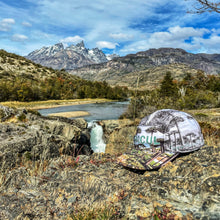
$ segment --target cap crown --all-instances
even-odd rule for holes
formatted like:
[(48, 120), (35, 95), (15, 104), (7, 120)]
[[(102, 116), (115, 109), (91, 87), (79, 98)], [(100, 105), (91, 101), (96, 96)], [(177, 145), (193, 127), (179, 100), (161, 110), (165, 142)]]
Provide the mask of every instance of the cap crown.
[(196, 150), (204, 145), (204, 141), (200, 126), (196, 120), (190, 115), (184, 112), (179, 111), (170, 109), (162, 109), (164, 110), (159, 110), (146, 117), (142, 119), (137, 129), (137, 132), (134, 138), (134, 144), (140, 148), (159, 148), (157, 147), (163, 148), (162, 151), (178, 152), (181, 153), (190, 152)]

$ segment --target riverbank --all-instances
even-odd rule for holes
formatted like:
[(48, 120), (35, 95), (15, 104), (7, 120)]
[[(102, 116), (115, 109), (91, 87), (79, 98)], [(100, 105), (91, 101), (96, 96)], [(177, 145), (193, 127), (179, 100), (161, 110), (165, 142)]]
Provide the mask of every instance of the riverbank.
[(0, 105), (2, 105), (14, 108), (23, 109), (21, 108), (33, 109), (37, 110), (44, 109), (54, 108), (58, 107), (76, 105), (87, 104), (98, 103), (102, 103), (115, 101), (116, 100), (104, 99), (73, 99), (69, 100), (50, 100), (42, 101), (26, 102), (12, 101), (4, 102), (0, 102)]
[(48, 116), (56, 116), (70, 118), (77, 117), (81, 117), (90, 115), (90, 113), (85, 111), (74, 111), (72, 112), (63, 112), (48, 114)]

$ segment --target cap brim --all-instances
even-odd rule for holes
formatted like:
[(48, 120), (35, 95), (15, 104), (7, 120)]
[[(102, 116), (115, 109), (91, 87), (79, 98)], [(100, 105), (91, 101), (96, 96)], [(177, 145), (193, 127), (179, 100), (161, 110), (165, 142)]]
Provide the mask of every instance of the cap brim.
[(151, 170), (156, 169), (164, 165), (168, 162), (175, 158), (179, 153), (167, 152), (154, 152), (146, 150), (138, 150), (134, 149), (129, 153), (127, 153), (122, 155), (117, 159), (118, 163), (125, 167), (126, 167), (139, 170)]

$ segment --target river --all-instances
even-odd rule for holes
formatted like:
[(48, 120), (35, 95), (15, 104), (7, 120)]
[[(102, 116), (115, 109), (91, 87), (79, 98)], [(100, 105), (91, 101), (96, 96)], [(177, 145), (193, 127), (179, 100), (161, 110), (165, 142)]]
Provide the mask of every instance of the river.
[(129, 101), (125, 101), (123, 102), (111, 102), (101, 103), (85, 104), (77, 105), (65, 106), (47, 109), (43, 109), (39, 110), (40, 113), (45, 116), (52, 113), (68, 112), (75, 111), (86, 111), (90, 113), (90, 115), (88, 116), (83, 116), (84, 119), (88, 122), (96, 120), (111, 120), (118, 119), (122, 113), (126, 111), (127, 107), (128, 107)]

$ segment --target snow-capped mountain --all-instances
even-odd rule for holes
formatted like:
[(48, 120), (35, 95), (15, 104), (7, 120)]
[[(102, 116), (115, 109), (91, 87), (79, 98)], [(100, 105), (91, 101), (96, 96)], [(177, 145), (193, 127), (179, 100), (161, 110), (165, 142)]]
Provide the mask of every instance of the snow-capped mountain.
[(55, 55), (56, 53), (62, 50), (64, 50), (64, 47), (62, 43), (57, 43), (59, 44), (56, 44), (52, 46), (48, 47), (44, 47), (38, 50), (32, 51), (34, 52), (29, 53), (27, 57), (30, 59), (37, 59), (37, 57), (45, 56), (46, 57)]
[(108, 60), (109, 61), (115, 58), (121, 57), (119, 55), (115, 54), (109, 54), (107, 55), (106, 56), (106, 57)]
[(35, 62), (45, 66), (54, 68), (55, 69), (63, 69), (70, 70), (92, 64), (97, 64), (106, 62), (110, 59), (106, 57), (106, 56), (101, 50), (97, 48), (89, 49), (85, 48), (85, 46), (83, 41), (81, 41), (81, 42), (75, 45), (71, 45), (65, 48), (64, 47), (62, 43), (59, 43), (52, 46), (46, 47), (44, 47), (38, 50), (36, 50), (27, 55), (26, 58), (27, 58)]

